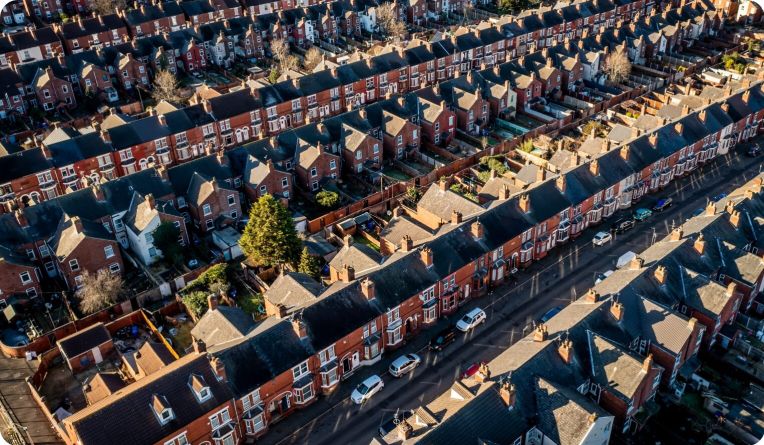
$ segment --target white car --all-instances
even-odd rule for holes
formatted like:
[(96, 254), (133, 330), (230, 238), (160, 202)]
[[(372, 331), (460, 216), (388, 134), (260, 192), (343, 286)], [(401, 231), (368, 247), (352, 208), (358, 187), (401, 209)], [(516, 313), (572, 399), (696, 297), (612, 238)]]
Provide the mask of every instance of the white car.
[(595, 246), (601, 246), (608, 242), (612, 241), (612, 236), (610, 233), (606, 232), (599, 232), (594, 235), (592, 242)]
[(356, 404), (361, 404), (370, 399), (370, 398), (384, 387), (384, 383), (378, 375), (372, 375), (366, 379), (354, 389), (351, 395), (351, 400)]
[(422, 362), (419, 356), (415, 354), (406, 354), (399, 357), (392, 362), (389, 367), (389, 372), (392, 376), (396, 377), (400, 377), (407, 373), (412, 371)]
[(467, 332), (472, 329), (486, 321), (486, 314), (482, 309), (478, 308), (474, 308), (462, 317), (456, 324), (456, 328), (463, 332)]

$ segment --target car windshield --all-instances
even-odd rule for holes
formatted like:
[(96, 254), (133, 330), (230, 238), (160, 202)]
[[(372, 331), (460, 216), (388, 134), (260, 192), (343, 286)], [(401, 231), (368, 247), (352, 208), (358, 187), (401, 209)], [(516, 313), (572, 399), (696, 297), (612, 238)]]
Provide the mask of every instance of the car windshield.
[(472, 322), (472, 318), (468, 315), (465, 315), (462, 319), (462, 321), (466, 323), (470, 323)]
[(411, 361), (415, 361), (416, 359), (413, 355), (409, 354), (405, 356)]
[(357, 391), (361, 394), (364, 395), (369, 391), (369, 387), (364, 383), (362, 383), (357, 387)]

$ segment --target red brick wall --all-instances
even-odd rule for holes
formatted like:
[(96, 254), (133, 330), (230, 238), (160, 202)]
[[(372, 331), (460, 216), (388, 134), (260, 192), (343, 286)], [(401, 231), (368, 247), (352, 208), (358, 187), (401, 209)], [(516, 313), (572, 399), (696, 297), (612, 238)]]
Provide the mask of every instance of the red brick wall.
[[(119, 244), (115, 241), (86, 237), (68, 256), (59, 261), (59, 267), (68, 286), (72, 289), (76, 288), (75, 277), (83, 274), (87, 272), (94, 274), (101, 269), (108, 269), (110, 264), (117, 263), (120, 268), (120, 274), (124, 269)], [(105, 257), (104, 248), (109, 245), (113, 247), (114, 256), (108, 259)], [(69, 261), (76, 259), (80, 268), (76, 271), (71, 271)]]
[[(16, 293), (26, 294), (27, 289), (35, 289), (35, 295), (40, 295), (41, 290), (39, 281), (34, 267), (14, 264), (4, 261), (0, 261), (0, 298), (5, 299)], [(25, 272), (28, 273), (32, 281), (27, 284), (23, 284), (20, 275)]]

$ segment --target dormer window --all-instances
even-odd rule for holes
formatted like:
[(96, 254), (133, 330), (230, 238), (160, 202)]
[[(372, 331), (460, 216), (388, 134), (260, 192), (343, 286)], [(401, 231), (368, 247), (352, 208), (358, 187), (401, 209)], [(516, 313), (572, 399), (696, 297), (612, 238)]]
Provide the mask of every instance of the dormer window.
[(192, 374), (189, 379), (188, 385), (192, 390), (196, 399), (199, 403), (203, 403), (211, 398), (211, 392), (209, 387), (202, 376), (196, 374)]
[(174, 419), (175, 417), (173, 409), (169, 405), (167, 399), (163, 396), (155, 394), (152, 397), (151, 406), (153, 410), (155, 415), (159, 421), (161, 425), (165, 425)]

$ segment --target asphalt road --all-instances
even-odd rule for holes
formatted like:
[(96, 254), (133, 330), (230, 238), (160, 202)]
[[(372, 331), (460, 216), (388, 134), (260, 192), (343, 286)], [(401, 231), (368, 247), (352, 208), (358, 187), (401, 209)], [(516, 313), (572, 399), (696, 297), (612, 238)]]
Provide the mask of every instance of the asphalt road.
[[(268, 444), (368, 444), (377, 433), (378, 427), (392, 417), (396, 411), (416, 408), (445, 392), (465, 368), (476, 362), (489, 361), (530, 331), (530, 323), (552, 308), (567, 304), (585, 293), (593, 285), (596, 274), (615, 268), (615, 260), (626, 251), (640, 252), (669, 233), (673, 226), (682, 223), (698, 209), (704, 207), (710, 197), (730, 192), (761, 172), (763, 157), (752, 159), (741, 154), (746, 147), (740, 145), (735, 152), (717, 159), (715, 163), (696, 170), (692, 175), (676, 180), (661, 192), (645, 197), (631, 208), (617, 213), (610, 220), (623, 212), (630, 212), (639, 207), (650, 207), (661, 197), (673, 197), (673, 206), (643, 222), (638, 223), (634, 229), (618, 236), (608, 245), (597, 247), (592, 245), (591, 238), (597, 231), (609, 229), (609, 221), (588, 230), (577, 239), (555, 249), (545, 258), (518, 273), (516, 281), (499, 286), (488, 295), (470, 302), (449, 320), (441, 320), (437, 326), (422, 332), (402, 348), (383, 358), (379, 363), (361, 370), (340, 385), (335, 393), (321, 398), (312, 405), (271, 426), (270, 431), (257, 443)], [(429, 352), (426, 346), (431, 336), (441, 328), (475, 306), (483, 308), (488, 316), (487, 322), (470, 333), (458, 335), (458, 340), (439, 353)], [(362, 406), (354, 405), (348, 398), (354, 387), (365, 378), (375, 373), (382, 375), (385, 388)], [(396, 380), (385, 371), (390, 362), (401, 354), (416, 351), (424, 361), (414, 372)]]

